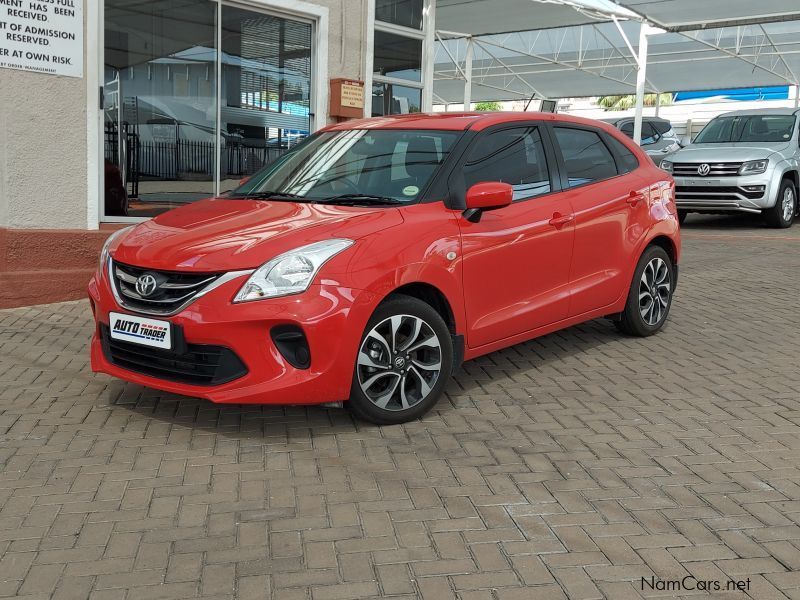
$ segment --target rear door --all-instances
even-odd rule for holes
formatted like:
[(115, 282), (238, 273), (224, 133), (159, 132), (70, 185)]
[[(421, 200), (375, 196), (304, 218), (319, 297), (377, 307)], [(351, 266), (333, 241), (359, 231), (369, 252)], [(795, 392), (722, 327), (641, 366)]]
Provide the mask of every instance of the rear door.
[(599, 129), (556, 122), (553, 126), (553, 136), (557, 147), (563, 194), (573, 208), (575, 219), (575, 240), (570, 272), (571, 290), (570, 316), (576, 316), (611, 305), (628, 289), (627, 273), (633, 250), (646, 229), (641, 222), (647, 219), (646, 194), (650, 192), (643, 179), (637, 174), (638, 160), (623, 144)]
[(566, 319), (569, 306), (569, 272), (574, 234), (571, 203), (559, 192), (553, 154), (546, 129), (536, 122), (485, 131), (476, 138), (469, 149), (462, 167), (454, 170), (451, 188), (465, 191), (478, 182), (499, 181), (513, 185), (515, 202), (505, 208), (485, 212), (476, 224), (461, 217), (464, 298), (468, 322), (467, 343), (472, 349)]

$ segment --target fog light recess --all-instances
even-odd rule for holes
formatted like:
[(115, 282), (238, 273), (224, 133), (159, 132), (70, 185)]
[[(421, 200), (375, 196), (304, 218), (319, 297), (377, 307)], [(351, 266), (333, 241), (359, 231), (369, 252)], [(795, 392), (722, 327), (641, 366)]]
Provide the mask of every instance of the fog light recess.
[(309, 369), (311, 360), (310, 351), (306, 337), (302, 329), (296, 325), (280, 325), (272, 328), (270, 332), (271, 338), (276, 347), (282, 356), (289, 364), (298, 369)]

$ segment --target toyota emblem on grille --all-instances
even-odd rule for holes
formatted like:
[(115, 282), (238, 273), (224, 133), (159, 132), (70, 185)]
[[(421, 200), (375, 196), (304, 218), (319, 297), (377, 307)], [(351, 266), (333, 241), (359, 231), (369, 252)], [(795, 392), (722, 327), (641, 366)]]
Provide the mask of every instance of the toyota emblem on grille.
[(702, 176), (706, 176), (710, 173), (711, 169), (710, 165), (708, 164), (702, 164), (698, 167), (697, 171), (698, 175)]
[(154, 275), (149, 273), (145, 273), (138, 278), (136, 282), (136, 292), (141, 296), (145, 298), (151, 296), (156, 290), (158, 286), (158, 283)]

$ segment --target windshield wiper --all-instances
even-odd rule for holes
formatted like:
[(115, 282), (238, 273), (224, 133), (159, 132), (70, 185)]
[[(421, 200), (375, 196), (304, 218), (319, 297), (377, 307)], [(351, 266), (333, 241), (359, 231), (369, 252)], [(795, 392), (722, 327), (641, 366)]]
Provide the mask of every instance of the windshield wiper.
[(286, 192), (270, 191), (257, 191), (259, 192), (241, 193), (232, 193), (228, 198), (243, 199), (268, 200), (281, 200), (304, 201), (308, 201), (305, 197), (300, 195)]
[(352, 205), (356, 206), (361, 205), (390, 205), (405, 204), (405, 202), (392, 197), (368, 194), (350, 193), (331, 197), (316, 201), (318, 203), (323, 204)]

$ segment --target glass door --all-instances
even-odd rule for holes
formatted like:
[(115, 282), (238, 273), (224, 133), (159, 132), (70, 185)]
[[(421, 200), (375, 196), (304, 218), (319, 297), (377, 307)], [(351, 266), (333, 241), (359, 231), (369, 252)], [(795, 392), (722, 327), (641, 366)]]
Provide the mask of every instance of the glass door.
[(146, 2), (131, 2), (127, 0), (105, 0), (105, 203), (103, 215), (108, 216), (148, 217), (185, 203), (213, 195), (216, 158), (216, 74), (217, 70), (216, 27), (217, 4), (208, 0), (154, 0)]
[(239, 181), (271, 162), (308, 135), (311, 129), (313, 23), (208, 0), (149, 0), (140, 3), (127, 0), (105, 0), (104, 112), (105, 118), (105, 180), (103, 218), (145, 217), (237, 187)]

